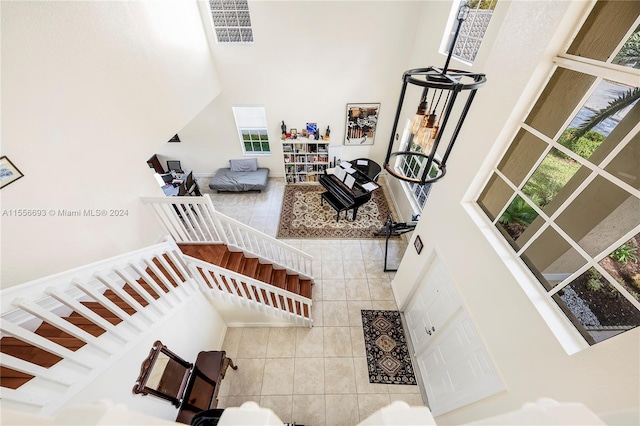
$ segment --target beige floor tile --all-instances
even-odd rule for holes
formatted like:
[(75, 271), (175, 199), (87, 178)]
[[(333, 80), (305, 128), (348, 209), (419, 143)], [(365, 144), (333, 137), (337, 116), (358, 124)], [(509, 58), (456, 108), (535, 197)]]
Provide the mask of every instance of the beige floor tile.
[(349, 357), (342, 358), (324, 358), (325, 370), (325, 394), (356, 394), (355, 372), (354, 369), (353, 358)]
[(296, 328), (290, 327), (285, 327), (281, 328), (270, 328), (267, 347), (266, 358), (295, 357), (295, 348)]
[(391, 402), (396, 401), (402, 401), (406, 402), (409, 406), (426, 406), (422, 398), (421, 394), (411, 393), (412, 394), (394, 393), (390, 393), (389, 395)]
[(372, 300), (386, 300), (391, 301), (395, 300), (393, 292), (391, 285), (387, 280), (383, 279), (369, 279), (369, 288)]
[(349, 326), (349, 318), (347, 300), (339, 301), (331, 301), (325, 300), (322, 305), (323, 313), (323, 327), (332, 326)]
[(324, 378), (324, 358), (296, 358), (295, 362), (294, 383), (294, 388), (293, 393), (297, 395), (300, 394), (325, 394)]
[(293, 406), (292, 421), (307, 426), (324, 426), (325, 424), (326, 412), (325, 395), (297, 395), (293, 395)]
[[(344, 279), (344, 275), (343, 264), (342, 260), (324, 260), (324, 252), (323, 250), (323, 257), (321, 269), (322, 271), (322, 278), (325, 282), (325, 286), (327, 280), (334, 279)], [(326, 291), (326, 285), (324, 289)]]
[(358, 327), (350, 327), (351, 336), (352, 352), (354, 357), (366, 357), (366, 350), (364, 340), (364, 336), (362, 326)]
[(324, 352), (324, 338), (323, 327), (314, 327), (312, 328), (296, 328), (296, 357), (320, 357)]
[(362, 321), (361, 310), (372, 310), (372, 302), (368, 300), (347, 300), (347, 309), (349, 317), (349, 325), (356, 327), (362, 327)]
[(364, 274), (363, 278), (349, 278), (345, 279), (345, 284), (346, 296), (347, 300), (371, 300), (368, 283), (366, 278), (366, 274)]
[(324, 350), (323, 352), (325, 357), (351, 357), (352, 354), (350, 327), (331, 327), (323, 326), (324, 336)]
[(395, 300), (384, 300), (382, 301), (372, 301), (372, 308), (370, 309), (377, 310), (398, 310)]
[(318, 257), (317, 260), (314, 256), (314, 260), (312, 262), (312, 267), (313, 275), (314, 279), (322, 279), (322, 261)]
[(419, 386), (415, 385), (396, 385), (390, 384), (389, 383), (388, 388), (389, 393), (398, 394), (420, 394), (420, 390)]
[[(260, 395), (261, 391), (265, 364), (265, 359), (239, 359), (234, 360), (238, 370), (228, 370), (222, 383), (229, 382), (229, 389), (227, 395), (222, 396)], [(223, 388), (221, 385), (221, 393)]]
[(344, 275), (345, 279), (366, 279), (367, 277), (364, 260), (355, 260), (347, 261), (343, 261)]
[[(315, 301), (323, 300), (323, 284), (322, 280), (317, 277), (314, 279), (314, 283), (312, 286), (312, 299), (315, 303)], [(314, 266), (314, 271), (316, 270)]]
[(358, 395), (363, 394), (389, 394), (389, 385), (385, 384), (370, 383), (367, 362), (365, 357), (354, 357), (354, 365), (356, 380), (356, 387)]
[(276, 396), (268, 395), (261, 396), (259, 405), (263, 408), (267, 408), (273, 411), (283, 423), (288, 423), (292, 421), (292, 395), (280, 395)]
[(226, 356), (232, 358), (236, 358), (241, 337), (244, 328), (238, 327), (228, 327), (226, 331), (225, 337), (223, 342), (222, 349), (226, 352)]
[(240, 340), (237, 353), (237, 358), (265, 358), (269, 333), (269, 328), (255, 328), (245, 327), (243, 330)]
[(358, 402), (360, 419), (363, 420), (365, 419), (378, 410), (390, 404), (390, 399), (388, 394), (362, 394), (358, 393)]
[(371, 279), (376, 278), (388, 278), (384, 270), (384, 263), (383, 259), (377, 259), (369, 258), (365, 257), (365, 267), (367, 274), (367, 278)]
[(294, 362), (294, 358), (267, 358), (264, 367), (264, 373), (260, 395), (291, 395), (293, 392)]
[(311, 315), (313, 322), (313, 326), (316, 327), (322, 327), (323, 325), (323, 301), (313, 301), (312, 308), (312, 315)]
[(326, 407), (326, 426), (338, 426), (357, 425), (360, 421), (358, 404), (357, 399), (357, 395), (353, 394), (349, 395), (325, 395)]
[(342, 279), (324, 279), (323, 282), (323, 300), (346, 300), (345, 281)]
[(218, 404), (217, 408), (221, 408), (240, 407), (243, 403), (251, 401), (260, 404), (261, 395), (242, 395), (239, 396), (218, 397)]
[(342, 255), (341, 244), (339, 240), (322, 240), (321, 247), (321, 255), (323, 261), (335, 261), (342, 260)]
[(362, 260), (363, 258), (360, 241), (356, 240), (341, 240), (341, 258), (345, 261), (349, 261)]

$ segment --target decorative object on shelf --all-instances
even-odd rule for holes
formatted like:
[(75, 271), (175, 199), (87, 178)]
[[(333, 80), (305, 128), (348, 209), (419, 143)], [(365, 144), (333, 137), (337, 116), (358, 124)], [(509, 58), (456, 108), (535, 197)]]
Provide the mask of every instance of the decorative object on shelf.
[[(449, 64), (460, 29), (469, 12), (469, 6), (464, 2), (458, 11), (457, 25), (445, 64), (443, 68), (433, 67), (410, 69), (403, 74), (403, 82), (385, 161), (383, 166), (391, 176), (405, 181), (422, 185), (435, 182), (446, 174), (446, 163), (477, 91), (486, 81), (485, 74), (449, 69)], [(393, 146), (408, 83), (423, 88), (418, 108), (410, 129), (411, 136), (407, 147), (403, 147), (401, 151), (393, 152)], [(438, 147), (445, 142), (444, 137), (445, 129), (449, 121), (455, 122), (446, 147), (441, 155), (437, 155)], [(466, 102), (462, 108), (455, 108), (456, 112), (452, 114), (455, 102), (463, 97), (466, 93)], [(403, 159), (398, 168), (390, 164), (391, 157)], [(459, 114), (456, 123), (455, 114)]]
[(20, 171), (5, 155), (0, 158), (0, 189), (19, 179), (24, 176)]
[(297, 129), (295, 128), (291, 128), (289, 131), (288, 137), (293, 138), (291, 139), (296, 139), (297, 137)]
[(378, 120), (378, 116), (380, 107), (380, 103), (361, 103), (359, 104), (347, 104), (346, 131), (344, 145), (373, 145)]
[(330, 136), (330, 126), (327, 126), (327, 128), (325, 132), (325, 140), (328, 140)]
[(179, 138), (178, 134), (176, 134), (167, 142), (181, 142), (181, 140)]
[(287, 131), (286, 133), (286, 126), (284, 122), (285, 121), (282, 121), (281, 128), (282, 134), (285, 135), (286, 135)]

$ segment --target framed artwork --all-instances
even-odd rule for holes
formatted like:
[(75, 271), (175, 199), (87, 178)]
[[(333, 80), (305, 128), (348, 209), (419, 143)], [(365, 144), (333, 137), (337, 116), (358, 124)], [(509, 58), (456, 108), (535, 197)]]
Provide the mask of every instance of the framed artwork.
[(423, 244), (419, 235), (417, 235), (414, 241), (414, 246), (418, 254), (420, 254), (422, 250), (423, 246)]
[(2, 188), (24, 176), (17, 168), (5, 155), (0, 158), (0, 188)]
[(347, 105), (346, 118), (346, 131), (344, 145), (373, 145), (374, 141), (380, 107), (380, 103), (356, 103)]

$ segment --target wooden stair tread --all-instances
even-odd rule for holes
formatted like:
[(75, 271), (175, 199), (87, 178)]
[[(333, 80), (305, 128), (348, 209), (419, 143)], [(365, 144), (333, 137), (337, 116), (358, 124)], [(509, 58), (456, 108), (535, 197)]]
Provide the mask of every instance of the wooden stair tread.
[(0, 352), (39, 365), (47, 369), (63, 359), (46, 351), (21, 340), (10, 336), (5, 336), (0, 341)]

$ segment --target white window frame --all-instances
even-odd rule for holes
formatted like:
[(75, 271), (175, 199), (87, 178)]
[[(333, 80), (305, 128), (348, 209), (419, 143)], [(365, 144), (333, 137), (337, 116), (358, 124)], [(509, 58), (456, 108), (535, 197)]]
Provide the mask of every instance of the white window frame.
[[(535, 234), (539, 235), (550, 225), (565, 238), (573, 248), (582, 253), (586, 252), (576, 243), (574, 244), (564, 231), (559, 227), (534, 203), (526, 195), (498, 170), (499, 163), (510, 147), (519, 129), (525, 129), (547, 143), (546, 153), (552, 148), (558, 149), (614, 184), (621, 187), (634, 196), (640, 197), (640, 191), (627, 184), (604, 170), (606, 166), (634, 135), (640, 131), (640, 123), (634, 127), (599, 167), (595, 166), (556, 142), (558, 135), (552, 139), (542, 134), (525, 123), (529, 111), (539, 98), (535, 96), (514, 128), (500, 152), (493, 152), (491, 165), (482, 170), (462, 203), (464, 208), (482, 232), (518, 282), (566, 352), (570, 355), (591, 347), (558, 305), (551, 297), (558, 291), (582, 273), (591, 268), (602, 269), (597, 263), (640, 231), (640, 224), (634, 227), (613, 243), (597, 257), (585, 256), (588, 260), (585, 265), (550, 291), (546, 291), (544, 287), (533, 273), (521, 259), (519, 255), (527, 249), (535, 237), (516, 251), (502, 235), (495, 225), (502, 213), (498, 214), (492, 222), (477, 202), (495, 172), (515, 191), (513, 197), (519, 196), (526, 200), (546, 222)], [(639, 71), (610, 63), (616, 55), (612, 54), (607, 63), (562, 53), (551, 59), (548, 76), (552, 75), (558, 67), (596, 76), (596, 79), (582, 100), (560, 129), (561, 134), (592, 93), (593, 89), (604, 79), (611, 80), (632, 86), (638, 86)], [(575, 192), (552, 214), (552, 220), (558, 217), (570, 202), (575, 199), (594, 177), (593, 172)], [(522, 181), (523, 186), (545, 156), (541, 155), (540, 160), (531, 169)], [(539, 85), (538, 96), (548, 83), (546, 79), (533, 84)], [(640, 309), (640, 304), (636, 299), (626, 297), (636, 308)], [(613, 287), (620, 292), (621, 286), (616, 282), (612, 282)], [(581, 21), (576, 31), (582, 26)]]
[[(208, 8), (217, 44), (252, 44), (254, 41), (254, 35), (252, 27), (248, 0), (213, 0), (209, 2)], [(226, 14), (230, 14), (233, 16), (232, 25), (227, 22)], [(219, 37), (223, 32), (226, 39)], [(218, 3), (214, 8), (214, 3)]]
[[(440, 45), (439, 52), (444, 55), (447, 55), (449, 51), (451, 42), (457, 21), (458, 14), (461, 4), (468, 0), (454, 0)], [(470, 60), (459, 56), (455, 54), (455, 49), (451, 57), (467, 65), (473, 65), (490, 24), (489, 22), (486, 28), (479, 45), (474, 54), (474, 59)], [(457, 40), (456, 45), (462, 41), (465, 36), (461, 34)], [(495, 12), (495, 5), (492, 11), (490, 20), (492, 19)], [(471, 13), (466, 22), (470, 19), (473, 19)], [(497, 4), (498, 0), (492, 0)]]
[[(265, 107), (261, 106), (255, 106), (236, 106), (232, 107), (233, 114), (240, 143), (243, 151), (243, 155), (248, 156), (267, 156), (272, 155), (272, 145), (268, 130)], [(269, 151), (248, 151), (245, 146), (243, 135), (244, 130), (263, 132), (267, 135), (267, 142), (269, 145)], [(264, 141), (260, 141), (262, 144)]]
[[(423, 203), (421, 204), (418, 197), (415, 192), (415, 188), (417, 184), (414, 184), (401, 180), (401, 185), (409, 202), (413, 208), (415, 214), (421, 213), (427, 200), (431, 188), (431, 184), (425, 184), (426, 188), (420, 190), (425, 193), (425, 198)], [(409, 130), (411, 125), (411, 120), (407, 120), (402, 133), (402, 138), (399, 145), (404, 148), (401, 149), (406, 151), (411, 140), (411, 135)], [(402, 169), (403, 164), (406, 157), (398, 156), (394, 165), (395, 170), (402, 175), (406, 175)], [(418, 176), (408, 176), (414, 178)], [(427, 161), (425, 157), (423, 161)]]

